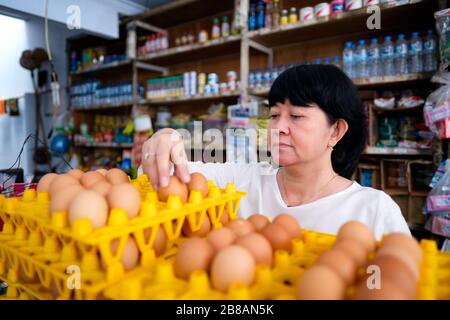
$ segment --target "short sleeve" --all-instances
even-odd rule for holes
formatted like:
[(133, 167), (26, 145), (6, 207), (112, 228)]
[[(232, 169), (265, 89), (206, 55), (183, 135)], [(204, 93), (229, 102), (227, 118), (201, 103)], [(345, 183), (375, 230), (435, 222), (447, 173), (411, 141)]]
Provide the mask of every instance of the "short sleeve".
[(380, 197), (379, 210), (383, 218), (382, 229), (383, 229), (381, 235), (390, 233), (399, 232), (411, 235), (411, 232), (398, 204), (388, 195), (386, 193), (382, 192)]

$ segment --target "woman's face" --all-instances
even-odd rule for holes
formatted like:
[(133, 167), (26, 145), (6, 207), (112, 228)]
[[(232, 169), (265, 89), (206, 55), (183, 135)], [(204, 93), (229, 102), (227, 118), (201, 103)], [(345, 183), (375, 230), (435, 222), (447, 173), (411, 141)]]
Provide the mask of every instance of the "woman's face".
[(318, 160), (328, 152), (331, 154), (331, 146), (335, 145), (333, 138), (335, 129), (334, 125), (330, 126), (326, 114), (316, 104), (309, 107), (303, 107), (293, 106), (287, 99), (284, 104), (279, 103), (270, 108), (269, 136), (272, 158), (279, 166), (286, 166)]

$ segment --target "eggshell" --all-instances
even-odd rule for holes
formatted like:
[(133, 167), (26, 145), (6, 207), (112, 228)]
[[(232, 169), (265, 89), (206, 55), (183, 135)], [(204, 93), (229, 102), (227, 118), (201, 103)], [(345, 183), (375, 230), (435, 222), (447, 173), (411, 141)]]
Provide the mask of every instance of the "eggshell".
[(288, 214), (280, 214), (275, 217), (275, 218), (272, 223), (275, 224), (279, 225), (285, 229), (292, 238), (299, 238), (301, 235), (301, 229), (299, 224), (296, 218)]
[(101, 181), (98, 181), (94, 184), (89, 187), (89, 189), (95, 191), (106, 198), (107, 195), (110, 191), (112, 187), (112, 185), (108, 183), (108, 182), (104, 180), (99, 180)]
[(366, 251), (362, 244), (354, 240), (347, 240), (343, 240), (337, 241), (333, 247), (333, 250), (340, 250), (352, 257), (357, 267), (360, 267), (365, 265), (367, 260), (367, 256)]
[(395, 246), (403, 248), (406, 251), (413, 257), (417, 264), (421, 263), (422, 257), (422, 251), (419, 244), (417, 240), (410, 236), (402, 233), (390, 233), (392, 234), (385, 235), (382, 240), (381, 245), (381, 249), (390, 246)]
[(50, 185), (49, 190), (51, 197), (55, 193), (63, 189), (69, 185), (79, 185), (79, 183), (77, 179), (67, 174), (62, 174), (54, 178)]
[(263, 264), (268, 266), (272, 266), (273, 251), (270, 243), (265, 237), (260, 234), (256, 233), (252, 233), (241, 237), (237, 239), (236, 244), (243, 247), (249, 251), (252, 255), (257, 265), (258, 264)]
[(175, 176), (171, 176), (169, 179), (169, 183), (167, 187), (160, 187), (158, 190), (158, 197), (160, 201), (166, 202), (170, 194), (171, 195), (176, 195), (180, 197), (182, 203), (186, 203), (188, 199), (188, 188), (179, 178)]
[(189, 192), (193, 190), (197, 190), (201, 192), (204, 198), (207, 197), (208, 193), (208, 182), (206, 178), (200, 173), (192, 173), (190, 177), (190, 181), (187, 185), (189, 190)]
[(174, 268), (175, 273), (177, 277), (184, 279), (188, 279), (190, 275), (193, 271), (200, 270), (207, 272), (209, 271), (212, 259), (214, 255), (214, 250), (208, 241), (198, 238), (190, 238), (185, 241), (180, 247), (175, 257)]
[(98, 172), (104, 176), (106, 177), (106, 175), (108, 172), (109, 171), (103, 168), (99, 168), (101, 169), (97, 169), (96, 172)]
[(226, 292), (231, 284), (238, 283), (246, 285), (250, 285), (253, 283), (255, 275), (255, 262), (250, 252), (242, 247), (236, 245), (232, 245), (221, 249), (214, 258), (211, 267), (211, 277), (212, 285), (217, 289)]
[(128, 183), (123, 183), (121, 184), (113, 185), (107, 196), (107, 200), (110, 208), (120, 208), (125, 210), (127, 214), (130, 219), (136, 217), (139, 211), (141, 200), (141, 196), (138, 190), (132, 185)]
[(349, 221), (340, 227), (337, 236), (338, 240), (344, 239), (355, 240), (361, 243), (364, 247), (367, 253), (374, 251), (376, 246), (376, 241), (375, 236), (372, 230), (366, 225), (358, 221)]
[(52, 182), (58, 175), (54, 173), (49, 173), (45, 175), (39, 180), (36, 190), (37, 190), (37, 192), (49, 192), (49, 189)]
[(232, 244), (236, 241), (237, 237), (235, 233), (229, 229), (225, 227), (223, 228), (215, 229), (209, 233), (206, 239), (211, 245), (214, 249), (216, 251), (218, 251), (225, 247), (226, 247)]
[(346, 285), (342, 278), (334, 271), (327, 266), (321, 265), (316, 265), (309, 269), (300, 277), (297, 289), (297, 298), (301, 300), (341, 300), (345, 298)]
[(86, 172), (81, 176), (80, 181), (83, 186), (87, 188), (89, 188), (95, 184), (100, 181), (104, 181), (105, 180), (104, 176), (99, 173), (94, 171), (89, 171), (91, 172)]
[(420, 271), (419, 270), (419, 263), (416, 262), (413, 256), (407, 251), (403, 248), (397, 247), (392, 245), (390, 246), (383, 246), (378, 250), (376, 254), (376, 258), (387, 256), (390, 256), (398, 260), (403, 262), (409, 269), (412, 274), (413, 274), (415, 279), (418, 280)]
[[(161, 255), (165, 252), (167, 245), (167, 236), (162, 226), (160, 227), (159, 227), (154, 240), (152, 247), (157, 257)], [(151, 228), (144, 230), (145, 240), (148, 244), (152, 231), (153, 228), (152, 228)]]
[(84, 190), (80, 185), (73, 184), (68, 186), (65, 188), (54, 193), (50, 201), (49, 212), (51, 214), (58, 211), (63, 211), (68, 212), (68, 209), (71, 202), (75, 197), (78, 193)]
[(69, 171), (66, 173), (77, 179), (78, 181), (84, 173), (82, 170), (78, 169), (73, 169)]
[(69, 205), (69, 223), (71, 224), (78, 219), (82, 218), (86, 218), (90, 220), (94, 228), (98, 228), (103, 226), (106, 224), (108, 212), (108, 205), (104, 197), (103, 197), (96, 192), (91, 190), (84, 190), (79, 192)]
[(230, 219), (229, 214), (228, 214), (226, 209), (224, 209), (222, 215), (220, 219), (220, 221), (222, 224), (222, 226), (227, 226), (230, 221)]
[(259, 214), (253, 214), (255, 215), (250, 216), (247, 220), (251, 222), (255, 228), (255, 230), (259, 232), (260, 231), (267, 225), (271, 222), (269, 220), (266, 216)]
[(346, 285), (352, 284), (355, 281), (357, 268), (356, 264), (352, 257), (342, 251), (336, 250), (330, 250), (330, 251), (323, 253), (320, 257), (317, 262), (318, 265), (323, 265), (327, 266), (338, 274), (343, 280)]
[(268, 240), (272, 247), (274, 251), (279, 250), (284, 250), (290, 253), (292, 250), (292, 244), (291, 240), (292, 240), (290, 236), (286, 230), (280, 226), (275, 224), (268, 224), (260, 233)]
[(110, 183), (114, 185), (118, 184), (129, 183), (129, 180), (127, 174), (123, 171), (117, 168), (115, 168), (108, 170), (108, 172), (106, 174), (106, 178), (108, 181)]
[(379, 290), (374, 288), (370, 289), (365, 281), (363, 281), (357, 286), (355, 296), (351, 299), (356, 300), (406, 300), (408, 299), (407, 295), (394, 284), (390, 282), (385, 280), (386, 281), (381, 281)]
[[(126, 241), (120, 260), (123, 266), (125, 271), (129, 271), (133, 269), (138, 264), (139, 258), (139, 250), (136, 242), (133, 237), (129, 237)], [(111, 251), (113, 255), (116, 255), (118, 251), (120, 243), (120, 239), (116, 239), (111, 242)], [(106, 270), (106, 266), (104, 262), (102, 262), (102, 267)]]
[[(207, 235), (210, 232), (211, 228), (211, 223), (207, 214), (205, 216), (202, 222), (200, 229), (194, 232), (192, 231), (191, 226), (187, 218), (184, 222), (182, 229), (183, 234), (188, 237), (203, 237)], [(197, 221), (198, 221), (200, 214), (196, 212)]]
[(243, 219), (235, 219), (228, 223), (227, 227), (231, 230), (239, 237), (252, 233), (255, 231), (255, 227), (248, 221)]

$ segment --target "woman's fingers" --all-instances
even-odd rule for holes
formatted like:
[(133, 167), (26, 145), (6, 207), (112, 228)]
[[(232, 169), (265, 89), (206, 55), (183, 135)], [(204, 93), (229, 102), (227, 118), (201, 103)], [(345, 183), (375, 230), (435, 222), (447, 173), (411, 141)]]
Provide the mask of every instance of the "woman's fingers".
[(156, 150), (156, 141), (148, 140), (143, 147), (143, 168), (144, 172), (148, 177), (152, 184), (154, 189), (157, 190), (159, 185), (159, 181), (158, 170), (156, 164), (156, 159), (157, 155)]
[(187, 164), (188, 161), (183, 142), (181, 141), (180, 141), (176, 143), (175, 144), (171, 150), (171, 159), (174, 164), (175, 168), (175, 175), (183, 181), (181, 182), (188, 183), (190, 180), (190, 176)]
[(170, 144), (168, 145), (165, 143), (160, 143), (157, 147), (156, 154), (156, 166), (158, 174), (159, 182), (159, 186), (163, 187), (167, 187), (169, 183), (170, 167), (170, 154), (171, 148)]

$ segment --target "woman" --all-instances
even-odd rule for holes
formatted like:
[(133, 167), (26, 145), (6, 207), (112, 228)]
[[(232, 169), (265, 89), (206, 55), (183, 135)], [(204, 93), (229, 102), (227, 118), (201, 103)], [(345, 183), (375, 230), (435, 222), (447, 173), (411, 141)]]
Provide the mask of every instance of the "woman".
[(358, 220), (370, 226), (379, 240), (384, 233), (397, 232), (410, 233), (399, 207), (387, 194), (381, 191), (362, 186), (350, 179), (357, 166), (359, 158), (366, 145), (367, 137), (366, 115), (356, 89), (351, 80), (337, 67), (326, 65), (304, 65), (290, 68), (281, 74), (273, 84), (269, 94), (270, 119), (269, 126), (269, 139), (274, 162), (279, 165), (279, 169), (271, 167), (268, 163), (245, 164), (188, 162), (180, 136), (171, 129), (160, 130), (146, 142), (143, 149), (144, 159), (143, 168), (155, 187), (167, 185), (172, 160), (175, 164), (175, 174), (184, 182), (189, 182), (189, 173), (200, 172), (221, 187), (230, 182), (235, 183), (237, 189), (249, 193), (242, 200), (238, 212), (241, 217), (246, 217), (254, 213), (259, 213), (273, 217), (280, 213), (287, 213), (297, 218), (302, 227), (320, 232), (336, 234), (342, 224), (350, 220)]

